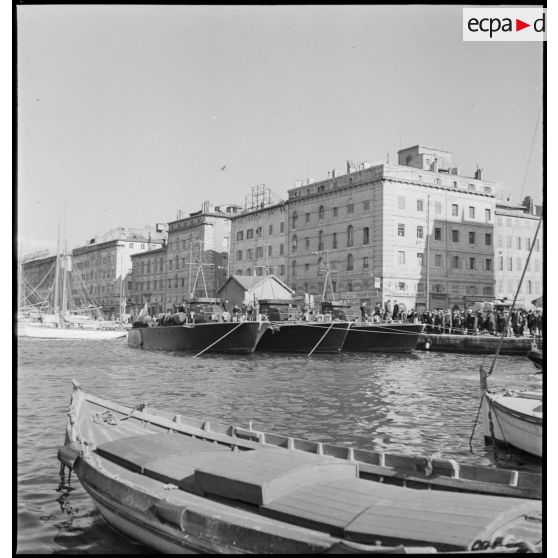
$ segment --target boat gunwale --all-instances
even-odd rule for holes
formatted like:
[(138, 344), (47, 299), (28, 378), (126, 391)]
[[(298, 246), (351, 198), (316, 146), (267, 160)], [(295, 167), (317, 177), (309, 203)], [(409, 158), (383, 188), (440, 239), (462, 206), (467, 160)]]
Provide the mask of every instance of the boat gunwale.
[[(539, 477), (537, 473), (495, 468), (471, 464), (463, 464), (463, 472), (460, 463), (450, 459), (387, 453), (330, 444), (254, 430), (250, 422), (249, 430), (234, 424), (214, 423), (210, 421), (152, 409), (158, 414), (149, 413), (150, 408), (140, 411), (128, 405), (115, 401), (108, 400), (80, 390), (85, 399), (98, 406), (115, 411), (135, 419), (168, 429), (169, 433), (174, 431), (194, 437), (213, 441), (232, 447), (245, 450), (263, 447), (300, 451), (321, 455), (325, 455), (357, 463), (361, 473), (375, 477), (397, 480), (403, 484), (416, 483), (430, 487), (460, 491), (491, 494), (532, 499), (541, 499), (541, 488), (531, 486), (528, 481), (534, 481)], [(483, 474), (489, 476), (491, 480), (482, 480)], [(526, 485), (521, 483), (521, 478), (528, 480)], [(464, 478), (463, 473), (469, 474), (471, 478)], [(499, 481), (494, 479), (500, 475)]]

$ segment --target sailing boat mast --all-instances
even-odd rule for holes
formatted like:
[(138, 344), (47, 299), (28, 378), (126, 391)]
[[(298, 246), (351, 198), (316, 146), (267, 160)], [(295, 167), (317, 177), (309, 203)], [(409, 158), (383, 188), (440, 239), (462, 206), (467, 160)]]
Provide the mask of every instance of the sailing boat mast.
[(55, 273), (54, 286), (54, 314), (58, 314), (59, 310), (59, 289), (60, 267), (60, 222), (58, 225), (57, 241)]

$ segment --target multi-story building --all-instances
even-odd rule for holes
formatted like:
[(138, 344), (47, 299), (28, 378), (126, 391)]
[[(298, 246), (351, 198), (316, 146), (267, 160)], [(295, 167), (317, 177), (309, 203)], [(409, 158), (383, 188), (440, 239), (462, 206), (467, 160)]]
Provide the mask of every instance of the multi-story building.
[(235, 205), (213, 206), (208, 202), (204, 202), (202, 210), (186, 215), (180, 211), (176, 220), (168, 223), (168, 247), (166, 255), (167, 261), (166, 271), (167, 275), (166, 304), (165, 309), (170, 310), (183, 301), (193, 297), (206, 296), (214, 296), (217, 289), (225, 280), (229, 273), (229, 262), (231, 218), (238, 213), (240, 207)]
[(19, 275), (19, 306), (22, 308), (34, 307), (44, 309), (54, 309), (54, 287), (56, 271), (56, 255), (49, 255), (49, 251), (43, 251), (22, 257), (20, 263), (21, 267)]
[(460, 174), (458, 168), (452, 166), (452, 156), (450, 152), (417, 146), (399, 151), (399, 164), (380, 163), (336, 176), (334, 171), (329, 179), (289, 189), (287, 245), (288, 265), (287, 282), (300, 297), (304, 292), (321, 296), (325, 269), (329, 267), (336, 296), (348, 300), (356, 309), (363, 299), (371, 304), (396, 300), (410, 308), (463, 306), (470, 300), (494, 298), (494, 183), (483, 180), (479, 168), (473, 178)]
[[(514, 299), (522, 274), (525, 269), (525, 276), (518, 294), (517, 302), (529, 307), (532, 301), (543, 294), (543, 239), (542, 226), (535, 238), (540, 219), (536, 207), (526, 199), (523, 205), (519, 205), (501, 201), (496, 202), (495, 262), (496, 294), (497, 298), (506, 298), (511, 301)], [(525, 268), (529, 252), (534, 242), (533, 251), (526, 270)]]
[(167, 262), (167, 252), (168, 248), (166, 244), (154, 250), (136, 253), (131, 256), (132, 267), (128, 290), (130, 303), (130, 314), (135, 318), (147, 302), (149, 315), (166, 312), (167, 278), (166, 270)]
[(254, 203), (247, 205), (242, 213), (232, 218), (231, 223), (231, 274), (237, 275), (254, 276), (274, 275), (285, 280), (287, 272), (287, 249), (286, 245), (288, 212), (286, 202), (273, 200), (268, 189), (256, 188), (257, 193), (253, 193)]
[(75, 248), (72, 252), (73, 269), (72, 274), (72, 297), (76, 305), (91, 304), (99, 306), (104, 317), (109, 319), (117, 316), (121, 313), (129, 313), (130, 305), (128, 298), (128, 275), (132, 268), (131, 256), (137, 252), (148, 251), (156, 247), (161, 247), (165, 233), (160, 226), (151, 228), (139, 229), (132, 229), (120, 228), (98, 237), (91, 239), (88, 245)]

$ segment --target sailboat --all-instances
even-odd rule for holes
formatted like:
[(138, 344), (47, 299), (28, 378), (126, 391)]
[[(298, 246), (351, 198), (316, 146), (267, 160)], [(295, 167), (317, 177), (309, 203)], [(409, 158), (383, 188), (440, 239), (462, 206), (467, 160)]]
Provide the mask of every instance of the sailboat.
[[(480, 371), (481, 397), (481, 408), (484, 425), (484, 431), (485, 439), (491, 440), (494, 445), (504, 445), (508, 448), (517, 450), (538, 458), (542, 458), (543, 452), (543, 390), (526, 390), (495, 392), (489, 388), (487, 379), (493, 372), (502, 344), (505, 333), (503, 333), (492, 363), (488, 371), (481, 366)], [(522, 282), (529, 263), (535, 242), (533, 240), (525, 265), (508, 317), (508, 322), (515, 306)], [(535, 234), (536, 240), (543, 218), (540, 218)]]
[[(34, 313), (33, 318), (18, 319), (17, 336), (48, 339), (73, 339), (106, 340), (121, 338), (126, 336), (126, 330), (119, 325), (109, 324), (109, 328), (105, 327), (102, 321), (89, 319), (85, 316), (73, 315), (70, 311), (70, 304), (71, 294), (69, 282), (71, 257), (66, 254), (62, 255), (59, 248), (60, 243), (58, 239), (57, 246), (57, 252), (55, 262), (55, 273), (53, 286), (54, 294), (53, 312), (48, 313), (48, 301), (44, 302), (41, 307), (47, 311)], [(20, 292), (21, 294), (22, 270), (20, 265)]]

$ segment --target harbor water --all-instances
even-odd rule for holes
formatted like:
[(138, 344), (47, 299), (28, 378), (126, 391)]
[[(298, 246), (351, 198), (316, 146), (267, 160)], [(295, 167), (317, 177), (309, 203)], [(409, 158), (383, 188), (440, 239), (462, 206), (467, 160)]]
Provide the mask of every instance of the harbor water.
[[(258, 354), (240, 356), (206, 354), (194, 359), (191, 354), (152, 352), (127, 347), (126, 339), (113, 341), (60, 341), (22, 338), (18, 342), (17, 420), (17, 553), (115, 554), (150, 553), (106, 526), (77, 479), (73, 478), (71, 490), (61, 489), (56, 449), (63, 443), (66, 415), (72, 388), (71, 379), (76, 379), (86, 391), (134, 405), (145, 400), (155, 408), (216, 421), (247, 426), (251, 420), (254, 428), (319, 441), (396, 453), (434, 455), (485, 465), (494, 465), (492, 450), (485, 447), (479, 423), (470, 450), (469, 442), (480, 400), (479, 365), (490, 366), (491, 356), (419, 352), (412, 354), (383, 354), (297, 355)], [(525, 357), (500, 357), (489, 385), (511, 388), (541, 388), (542, 377)], [(499, 466), (540, 471), (540, 466), (512, 460), (499, 462)]]

